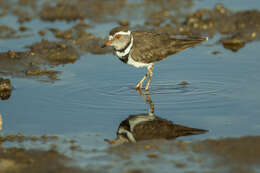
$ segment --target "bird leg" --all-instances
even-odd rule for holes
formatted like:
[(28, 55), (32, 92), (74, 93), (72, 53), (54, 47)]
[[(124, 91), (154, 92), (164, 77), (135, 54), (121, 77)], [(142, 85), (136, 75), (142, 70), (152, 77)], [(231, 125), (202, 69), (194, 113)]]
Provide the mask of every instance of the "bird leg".
[(136, 89), (141, 89), (142, 87), (143, 82), (144, 82), (147, 77), (149, 73), (149, 70), (144, 76), (138, 83), (136, 86)]
[(142, 90), (143, 89), (137, 88), (136, 89), (137, 93), (141, 96), (143, 95)]
[(148, 90), (145, 91), (145, 93), (144, 95), (141, 89), (136, 89), (137, 93), (144, 98), (145, 103), (149, 104), (150, 108), (149, 106), (149, 114), (147, 115), (152, 116), (154, 116), (154, 103), (153, 105), (152, 100), (150, 94)]
[(148, 69), (149, 77), (146, 85), (145, 90), (148, 90), (150, 85), (153, 74), (153, 71), (154, 67), (152, 66), (149, 68)]
[(149, 110), (149, 114), (147, 115), (151, 116), (154, 116), (154, 103), (153, 105), (152, 100), (150, 94), (148, 90), (146, 90), (145, 93), (145, 102), (149, 104), (150, 108)]

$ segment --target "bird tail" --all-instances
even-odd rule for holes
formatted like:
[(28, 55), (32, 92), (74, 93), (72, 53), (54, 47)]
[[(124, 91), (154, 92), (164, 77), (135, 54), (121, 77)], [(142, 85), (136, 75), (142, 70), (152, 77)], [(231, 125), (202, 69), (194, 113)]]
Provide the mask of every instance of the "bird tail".
[(179, 38), (173, 39), (174, 47), (175, 47), (180, 50), (183, 50), (187, 48), (193, 47), (198, 44), (204, 41), (207, 41), (208, 39), (208, 37), (195, 37), (191, 38)]
[(208, 130), (200, 129), (196, 128), (192, 128), (180, 125), (175, 124), (176, 131), (175, 132), (175, 133), (180, 135), (177, 137), (181, 136), (185, 136), (196, 135), (202, 134), (208, 132)]

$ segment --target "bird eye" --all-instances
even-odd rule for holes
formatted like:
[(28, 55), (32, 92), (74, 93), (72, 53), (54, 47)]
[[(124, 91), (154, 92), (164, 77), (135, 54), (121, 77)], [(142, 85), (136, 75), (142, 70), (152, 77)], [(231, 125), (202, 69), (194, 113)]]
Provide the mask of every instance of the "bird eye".
[(121, 37), (121, 35), (119, 34), (115, 36), (116, 39), (120, 39)]

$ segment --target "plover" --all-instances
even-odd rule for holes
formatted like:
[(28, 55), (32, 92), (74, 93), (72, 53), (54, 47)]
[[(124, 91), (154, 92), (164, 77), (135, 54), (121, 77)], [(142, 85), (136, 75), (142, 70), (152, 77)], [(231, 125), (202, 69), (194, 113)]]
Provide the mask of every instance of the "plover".
[(148, 90), (150, 85), (153, 74), (154, 63), (158, 61), (162, 60), (169, 56), (181, 51), (187, 48), (192, 47), (197, 44), (203, 41), (207, 40), (207, 38), (174, 38), (167, 34), (162, 34), (154, 32), (142, 31), (131, 31), (127, 29), (129, 28), (123, 27), (116, 27), (110, 31), (109, 35), (109, 39), (104, 46), (112, 46), (115, 53), (121, 61), (125, 63), (133, 66), (138, 68), (143, 67), (147, 67), (148, 71), (144, 76), (138, 83), (136, 86), (137, 89), (142, 88), (142, 84), (148, 76), (148, 80), (146, 85), (145, 90)]
[(176, 124), (172, 122), (154, 115), (146, 114), (140, 114), (136, 115), (132, 115), (130, 116), (126, 119), (121, 122), (117, 131), (117, 138), (114, 140), (105, 140), (111, 144), (136, 143), (134, 142), (136, 142), (144, 140), (161, 139), (165, 139), (167, 140), (174, 139), (181, 136), (197, 135), (200, 134), (207, 132), (207, 130), (192, 128)]

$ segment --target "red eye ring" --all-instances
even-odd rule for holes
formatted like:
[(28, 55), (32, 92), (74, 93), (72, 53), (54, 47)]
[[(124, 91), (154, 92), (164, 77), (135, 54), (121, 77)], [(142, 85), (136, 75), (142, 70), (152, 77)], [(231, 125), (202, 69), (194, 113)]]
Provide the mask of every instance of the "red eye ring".
[(121, 35), (119, 34), (115, 36), (115, 39), (120, 39), (121, 37)]

